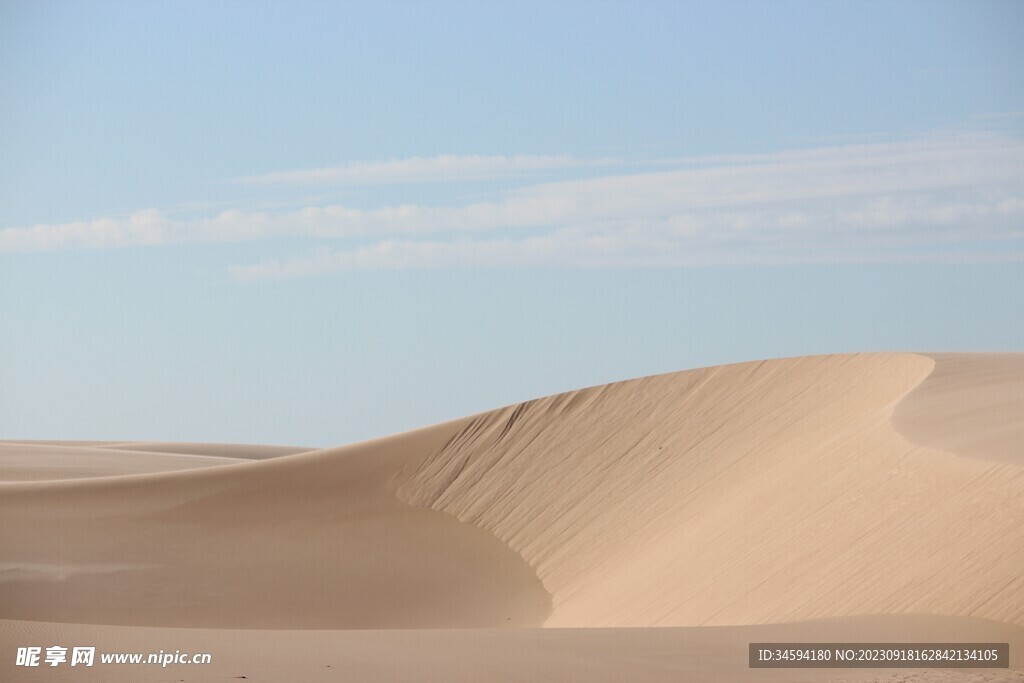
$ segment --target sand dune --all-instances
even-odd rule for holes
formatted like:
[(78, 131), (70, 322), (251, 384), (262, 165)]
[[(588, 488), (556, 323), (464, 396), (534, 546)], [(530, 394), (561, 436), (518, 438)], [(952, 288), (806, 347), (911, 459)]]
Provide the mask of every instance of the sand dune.
[(157, 454), (120, 448), (114, 449), (101, 446), (67, 445), (44, 443), (0, 442), (0, 481), (40, 481), (60, 479), (76, 479), (160, 472), (208, 467), (236, 463), (238, 459), (230, 458), (175, 453)]
[[(122, 626), (192, 629), (321, 629), (314, 634), (253, 636), (240, 631), (164, 630), (159, 639), (209, 638), (233, 658), (286, 641), (345, 652), (345, 662), (361, 661), (371, 680), (403, 680), (402, 666), (416, 667), (416, 655), (393, 665), (378, 661), (398, 643), (415, 641), (426, 662), (442, 652), (466, 654), (465, 666), (436, 673), (439, 680), (479, 680), (488, 660), (473, 658), (511, 646), (524, 662), (506, 680), (545, 680), (528, 662), (572, 681), (582, 651), (607, 664), (590, 679), (615, 680), (641, 666), (640, 680), (674, 680), (725, 671), (754, 680), (736, 646), (755, 627), (796, 630), (810, 638), (828, 628), (854, 636), (886, 628), (904, 638), (936, 628), (951, 638), (995, 627), (1005, 639), (1019, 639), (1024, 617), (1024, 354), (861, 354), (773, 360), (661, 375), (569, 392), (362, 444), (314, 451), (142, 443), (3, 444), (0, 465), (27, 478), (81, 478), (0, 484), (0, 633), (6, 645), (26, 635), (104, 623), (103, 639), (138, 643), (146, 634)], [(430, 629), (417, 635), (357, 634), (323, 629)], [(328, 680), (330, 675), (307, 667), (303, 680)], [(504, 631), (503, 627), (542, 627), (546, 630)], [(793, 675), (771, 680), (822, 680)]]
[(115, 450), (129, 450), (138, 452), (195, 455), (252, 460), (259, 460), (317, 450), (305, 447), (239, 444), (195, 443), (167, 442), (114, 442), (106, 444), (104, 448)]
[(58, 479), (73, 479), (161, 472), (231, 464), (239, 460), (263, 459), (304, 452), (311, 449), (298, 447), (187, 443), (75, 441), (0, 441), (0, 481), (38, 481)]

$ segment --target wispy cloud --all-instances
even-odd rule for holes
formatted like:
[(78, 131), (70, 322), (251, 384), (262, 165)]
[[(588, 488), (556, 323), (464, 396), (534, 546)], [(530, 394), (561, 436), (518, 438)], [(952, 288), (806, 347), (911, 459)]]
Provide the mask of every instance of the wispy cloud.
[(544, 265), (583, 267), (679, 267), (716, 264), (922, 260), (1019, 260), (1024, 258), (1024, 141), (994, 134), (949, 134), (902, 142), (836, 146), (768, 154), (719, 156), (677, 160), (664, 170), (529, 185), (509, 192), (492, 201), (446, 206), (403, 205), (364, 209), (331, 205), (272, 212), (226, 211), (204, 218), (172, 219), (155, 210), (124, 218), (0, 230), (0, 252), (250, 240), (294, 236), (317, 239), (321, 245), (305, 252), (230, 268), (238, 280), (304, 277), (345, 270)]
[(247, 184), (308, 186), (315, 185), (373, 185), (430, 183), (488, 179), (545, 171), (611, 164), (612, 160), (581, 160), (568, 156), (517, 155), (513, 156), (453, 155), (440, 155), (432, 157), (415, 157), (386, 161), (358, 162), (343, 166), (309, 169), (253, 175), (236, 179), (236, 182)]
[(1004, 200), (992, 206), (956, 201), (941, 203), (911, 199), (905, 202), (882, 200), (850, 205), (842, 210), (823, 209), (732, 212), (702, 216), (682, 216), (559, 228), (544, 233), (520, 237), (384, 240), (369, 245), (343, 249), (321, 246), (299, 256), (230, 267), (231, 274), (240, 281), (299, 278), (344, 271), (473, 267), (562, 266), (589, 268), (664, 267), (758, 264), (906, 262), (955, 262), (962, 263), (1024, 261), (1024, 199)]
[(971, 117), (973, 120), (990, 121), (1001, 121), (1017, 119), (1024, 119), (1024, 111), (1007, 111), (1003, 112), (989, 112), (976, 114)]

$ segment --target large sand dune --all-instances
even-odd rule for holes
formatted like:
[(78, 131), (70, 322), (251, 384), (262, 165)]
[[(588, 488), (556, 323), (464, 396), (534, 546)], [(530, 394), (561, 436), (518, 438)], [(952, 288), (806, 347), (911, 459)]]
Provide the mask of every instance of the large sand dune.
[[(963, 640), (983, 633), (1024, 645), (1024, 354), (861, 354), (770, 360), (662, 375), (570, 392), (362, 444), (322, 450), (138, 443), (4, 443), (0, 454), (0, 493), (0, 631), (5, 653), (22, 641), (66, 635), (155, 651), (207, 638), (218, 666), (175, 670), (173, 679), (211, 680), (236, 670), (254, 680), (281, 680), (266, 669), (239, 667), (244, 653), (283, 665), (267, 649), (328, 649), (373, 680), (406, 680), (419, 662), (435, 680), (572, 680), (670, 679), (823, 680), (825, 678), (747, 671), (745, 645), (756, 626), (785, 638), (812, 640), (827, 632), (855, 640)], [(296, 680), (331, 680), (326, 664), (295, 659)], [(44, 671), (11, 670), (6, 653), (0, 673), (44, 681)], [(840, 671), (833, 678), (889, 680), (889, 673)], [(393, 646), (406, 654), (385, 663)], [(257, 635), (240, 629), (287, 629)], [(418, 629), (404, 636), (379, 629)], [(486, 663), (502, 661), (498, 676)], [(604, 662), (595, 671), (580, 661)]]

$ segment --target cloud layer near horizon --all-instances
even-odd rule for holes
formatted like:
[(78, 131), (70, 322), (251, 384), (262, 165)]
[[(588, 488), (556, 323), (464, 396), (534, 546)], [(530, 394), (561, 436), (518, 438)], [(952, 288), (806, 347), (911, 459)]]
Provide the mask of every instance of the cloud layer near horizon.
[[(175, 219), (154, 208), (122, 217), (0, 230), (0, 253), (253, 240), (299, 236), (323, 241), (319, 246), (289, 257), (230, 267), (238, 280), (293, 278), (347, 270), (468, 266), (487, 267), (558, 265), (582, 267), (681, 266), (753, 263), (949, 260), (1024, 260), (1024, 141), (994, 134), (956, 134), (889, 143), (837, 146), (775, 153), (676, 160), (664, 170), (537, 184), (510, 191), (497, 200), (450, 206), (398, 205), (363, 210), (334, 204), (276, 212), (229, 210), (208, 217)], [(439, 157), (343, 167), (306, 180), (282, 173), (280, 179), (254, 182), (355, 183), (362, 167), (371, 182), (421, 183), (442, 162), (460, 170), (449, 180), (491, 177), (502, 168), (564, 168), (584, 164), (565, 157)]]

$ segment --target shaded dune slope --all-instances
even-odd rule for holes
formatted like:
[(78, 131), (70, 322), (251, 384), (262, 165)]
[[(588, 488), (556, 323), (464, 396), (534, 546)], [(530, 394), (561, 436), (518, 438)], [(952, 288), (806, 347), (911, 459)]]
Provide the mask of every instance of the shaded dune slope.
[(549, 598), (529, 566), (491, 534), (438, 512), (409, 506), (395, 498), (391, 479), (411, 455), (432, 453), (460, 424), (452, 423), (344, 448), (196, 470), (132, 476), (0, 485), (0, 617), (62, 622), (227, 628), (410, 628), (536, 625), (549, 612)]
[[(947, 361), (992, 363), (991, 356), (930, 357), (913, 354), (864, 354), (773, 360), (662, 375), (561, 394), (365, 444), (199, 470), (87, 480), (0, 485), (0, 553), (0, 617), (71, 622), (253, 628), (439, 628), (473, 626), (680, 626), (769, 623), (874, 614), (944, 614), (1024, 624), (1024, 469), (995, 455), (1013, 451), (1013, 430), (951, 442), (928, 425), (951, 420), (948, 394), (937, 411), (928, 378)], [(1024, 382), (1024, 370), (1013, 355), (1006, 372), (987, 370), (945, 392), (974, 392), (1014, 419), (1016, 408), (1006, 408)], [(903, 404), (912, 425), (901, 434), (891, 417)], [(961, 428), (992, 432), (985, 420), (972, 419)]]

